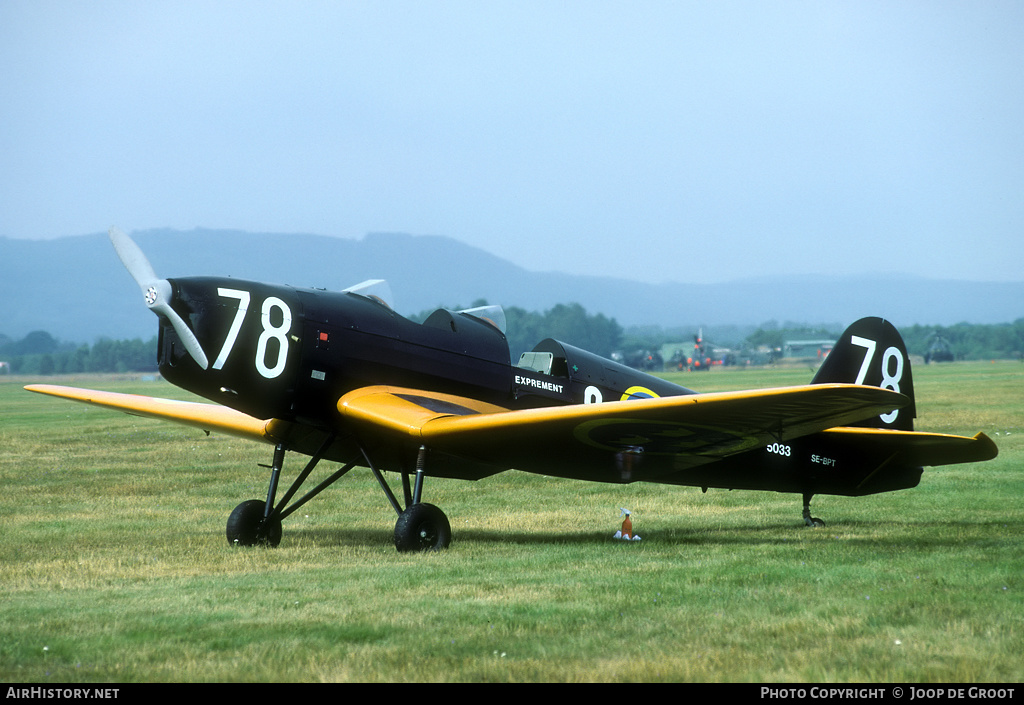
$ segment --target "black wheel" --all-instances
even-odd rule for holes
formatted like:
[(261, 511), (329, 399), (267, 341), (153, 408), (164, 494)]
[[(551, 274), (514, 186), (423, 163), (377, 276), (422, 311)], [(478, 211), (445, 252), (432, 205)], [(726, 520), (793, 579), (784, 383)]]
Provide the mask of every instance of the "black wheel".
[(417, 551), (435, 551), (447, 548), (451, 541), (451, 528), (447, 517), (439, 508), (431, 504), (419, 503), (410, 507), (400, 514), (396, 523), (394, 537), (396, 549), (400, 552)]
[(238, 505), (229, 516), (227, 523), (226, 532), (228, 543), (234, 546), (251, 546), (256, 545), (277, 546), (280, 542), (282, 535), (282, 525), (280, 520), (274, 519), (265, 525), (264, 519), (265, 501), (259, 500), (248, 500)]

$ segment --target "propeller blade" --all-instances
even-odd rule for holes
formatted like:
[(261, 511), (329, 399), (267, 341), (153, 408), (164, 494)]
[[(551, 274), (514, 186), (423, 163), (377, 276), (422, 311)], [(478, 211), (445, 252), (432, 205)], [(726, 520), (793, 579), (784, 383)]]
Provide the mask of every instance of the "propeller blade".
[(148, 260), (142, 251), (132, 239), (122, 231), (115, 227), (110, 227), (108, 234), (116, 252), (124, 265), (145, 294), (148, 288), (156, 283), (159, 279)]
[(147, 307), (155, 313), (168, 319), (188, 352), (204, 371), (209, 367), (208, 359), (193, 331), (171, 305), (173, 290), (169, 280), (158, 278), (144, 253), (130, 237), (116, 227), (110, 227), (108, 234), (116, 252), (124, 265), (139, 286), (144, 296)]

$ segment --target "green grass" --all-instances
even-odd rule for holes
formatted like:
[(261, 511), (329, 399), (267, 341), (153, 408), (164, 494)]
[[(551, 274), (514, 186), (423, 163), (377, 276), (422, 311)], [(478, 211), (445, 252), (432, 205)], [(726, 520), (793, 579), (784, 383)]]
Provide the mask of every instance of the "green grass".
[[(928, 469), (914, 490), (862, 498), (816, 496), (814, 506), (826, 528), (803, 528), (799, 496), (641, 485), (611, 486), (508, 473), (473, 483), (428, 479), (425, 498), (448, 512), (456, 535), (451, 548), (442, 554), (398, 555), (390, 542), (395, 516), (368, 471), (354, 471), (286, 521), (284, 539), (278, 549), (232, 549), (223, 535), (227, 515), (240, 500), (265, 496), (270, 447), (22, 392), (22, 380), (0, 380), (0, 570), (0, 679), (7, 682), (420, 681), (1010, 682), (1022, 680), (1024, 643), (1024, 513), (1019, 493), (1024, 474), (1024, 364), (1007, 362), (915, 366), (920, 429), (967, 434), (984, 431), (996, 439), (1001, 456), (987, 463)], [(799, 384), (810, 380), (808, 369), (724, 370), (679, 376), (683, 384), (704, 391)], [(111, 378), (81, 378), (60, 383), (189, 398), (169, 385)], [(642, 543), (625, 544), (611, 540), (622, 505), (631, 508)], [(300, 470), (300, 458), (290, 456), (286, 473)]]

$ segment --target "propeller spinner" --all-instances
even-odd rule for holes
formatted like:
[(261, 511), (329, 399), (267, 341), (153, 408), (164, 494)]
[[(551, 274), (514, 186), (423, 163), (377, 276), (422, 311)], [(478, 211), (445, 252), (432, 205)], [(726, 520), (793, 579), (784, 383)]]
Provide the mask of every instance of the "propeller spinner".
[(209, 365), (207, 357), (195, 335), (183, 319), (171, 305), (173, 290), (169, 280), (158, 278), (145, 255), (130, 237), (115, 227), (111, 227), (108, 233), (115, 250), (126, 268), (139, 286), (144, 296), (147, 307), (155, 313), (168, 319), (192, 358), (205, 370)]

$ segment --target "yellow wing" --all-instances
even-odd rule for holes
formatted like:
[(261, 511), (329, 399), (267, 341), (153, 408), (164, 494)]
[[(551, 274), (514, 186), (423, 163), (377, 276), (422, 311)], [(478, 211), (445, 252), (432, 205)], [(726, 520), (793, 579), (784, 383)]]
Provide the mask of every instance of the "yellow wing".
[[(372, 386), (352, 391), (339, 398), (333, 436), (323, 429), (277, 419), (261, 420), (224, 406), (51, 385), (29, 385), (28, 390), (143, 416), (171, 421), (314, 454), (325, 440), (332, 440), (323, 456), (343, 462), (361, 458), (360, 446), (396, 469), (423, 445), (430, 453), (427, 474), (473, 480), (510, 469), (605, 482), (647, 480), (715, 486), (741, 486), (737, 473), (751, 486), (775, 488), (778, 483), (762, 475), (743, 453), (810, 436), (830, 447), (861, 447), (875, 455), (915, 465), (937, 465), (988, 459), (996, 454), (995, 446), (983, 433), (973, 438), (935, 434), (844, 427), (906, 405), (907, 397), (888, 390), (856, 385), (814, 385), (777, 389), (682, 396), (522, 410), (512, 410), (465, 397), (407, 388)], [(700, 467), (699, 477), (687, 473)]]
[[(790, 388), (682, 396), (523, 410), (507, 410), (468, 399), (416, 390), (379, 386), (359, 389), (342, 396), (337, 407), (346, 423), (383, 448), (393, 443), (424, 445), (431, 453), (448, 455), (452, 464), (446, 469), (444, 457), (430, 463), (429, 474), (469, 478), (513, 468), (525, 471), (600, 481), (652, 479), (769, 444), (860, 421), (905, 405), (909, 399), (892, 391), (856, 385), (810, 385)], [(469, 469), (467, 461), (487, 468)]]
[(140, 395), (100, 391), (53, 385), (38, 384), (25, 386), (26, 390), (120, 411), (133, 415), (168, 420), (210, 431), (217, 431), (244, 438), (276, 444), (279, 440), (274, 431), (275, 421), (257, 419), (238, 411), (219, 405), (151, 397)]
[[(906, 397), (888, 390), (852, 385), (812, 385), (801, 387), (660, 398), (522, 410), (510, 410), (468, 398), (422, 390), (380, 386), (362, 388), (343, 395), (336, 404), (340, 415), (332, 421), (339, 438), (324, 455), (343, 462), (360, 456), (348, 440), (354, 437), (387, 467), (401, 462), (403, 450), (426, 446), (435, 457), (427, 472), (433, 475), (475, 479), (508, 469), (603, 481), (623, 481), (620, 467), (626, 458), (631, 468), (644, 466), (632, 479), (651, 479), (778, 441), (801, 436), (887, 412), (906, 404)], [(272, 444), (283, 443), (290, 449), (312, 455), (327, 436), (326, 431), (278, 419), (261, 420), (224, 406), (51, 385), (29, 385), (28, 390), (147, 417), (166, 420)]]
[[(37, 384), (25, 386), (26, 390), (119, 411), (132, 415), (170, 421), (198, 428), (208, 432), (218, 432), (274, 445), (284, 444), (287, 449), (311, 455), (318, 452), (327, 458), (341, 462), (348, 462), (358, 455), (358, 450), (324, 429), (278, 419), (258, 419), (239, 411), (221, 405), (159, 398), (140, 395), (101, 391), (54, 385)], [(326, 440), (332, 441), (326, 448), (322, 446)]]

